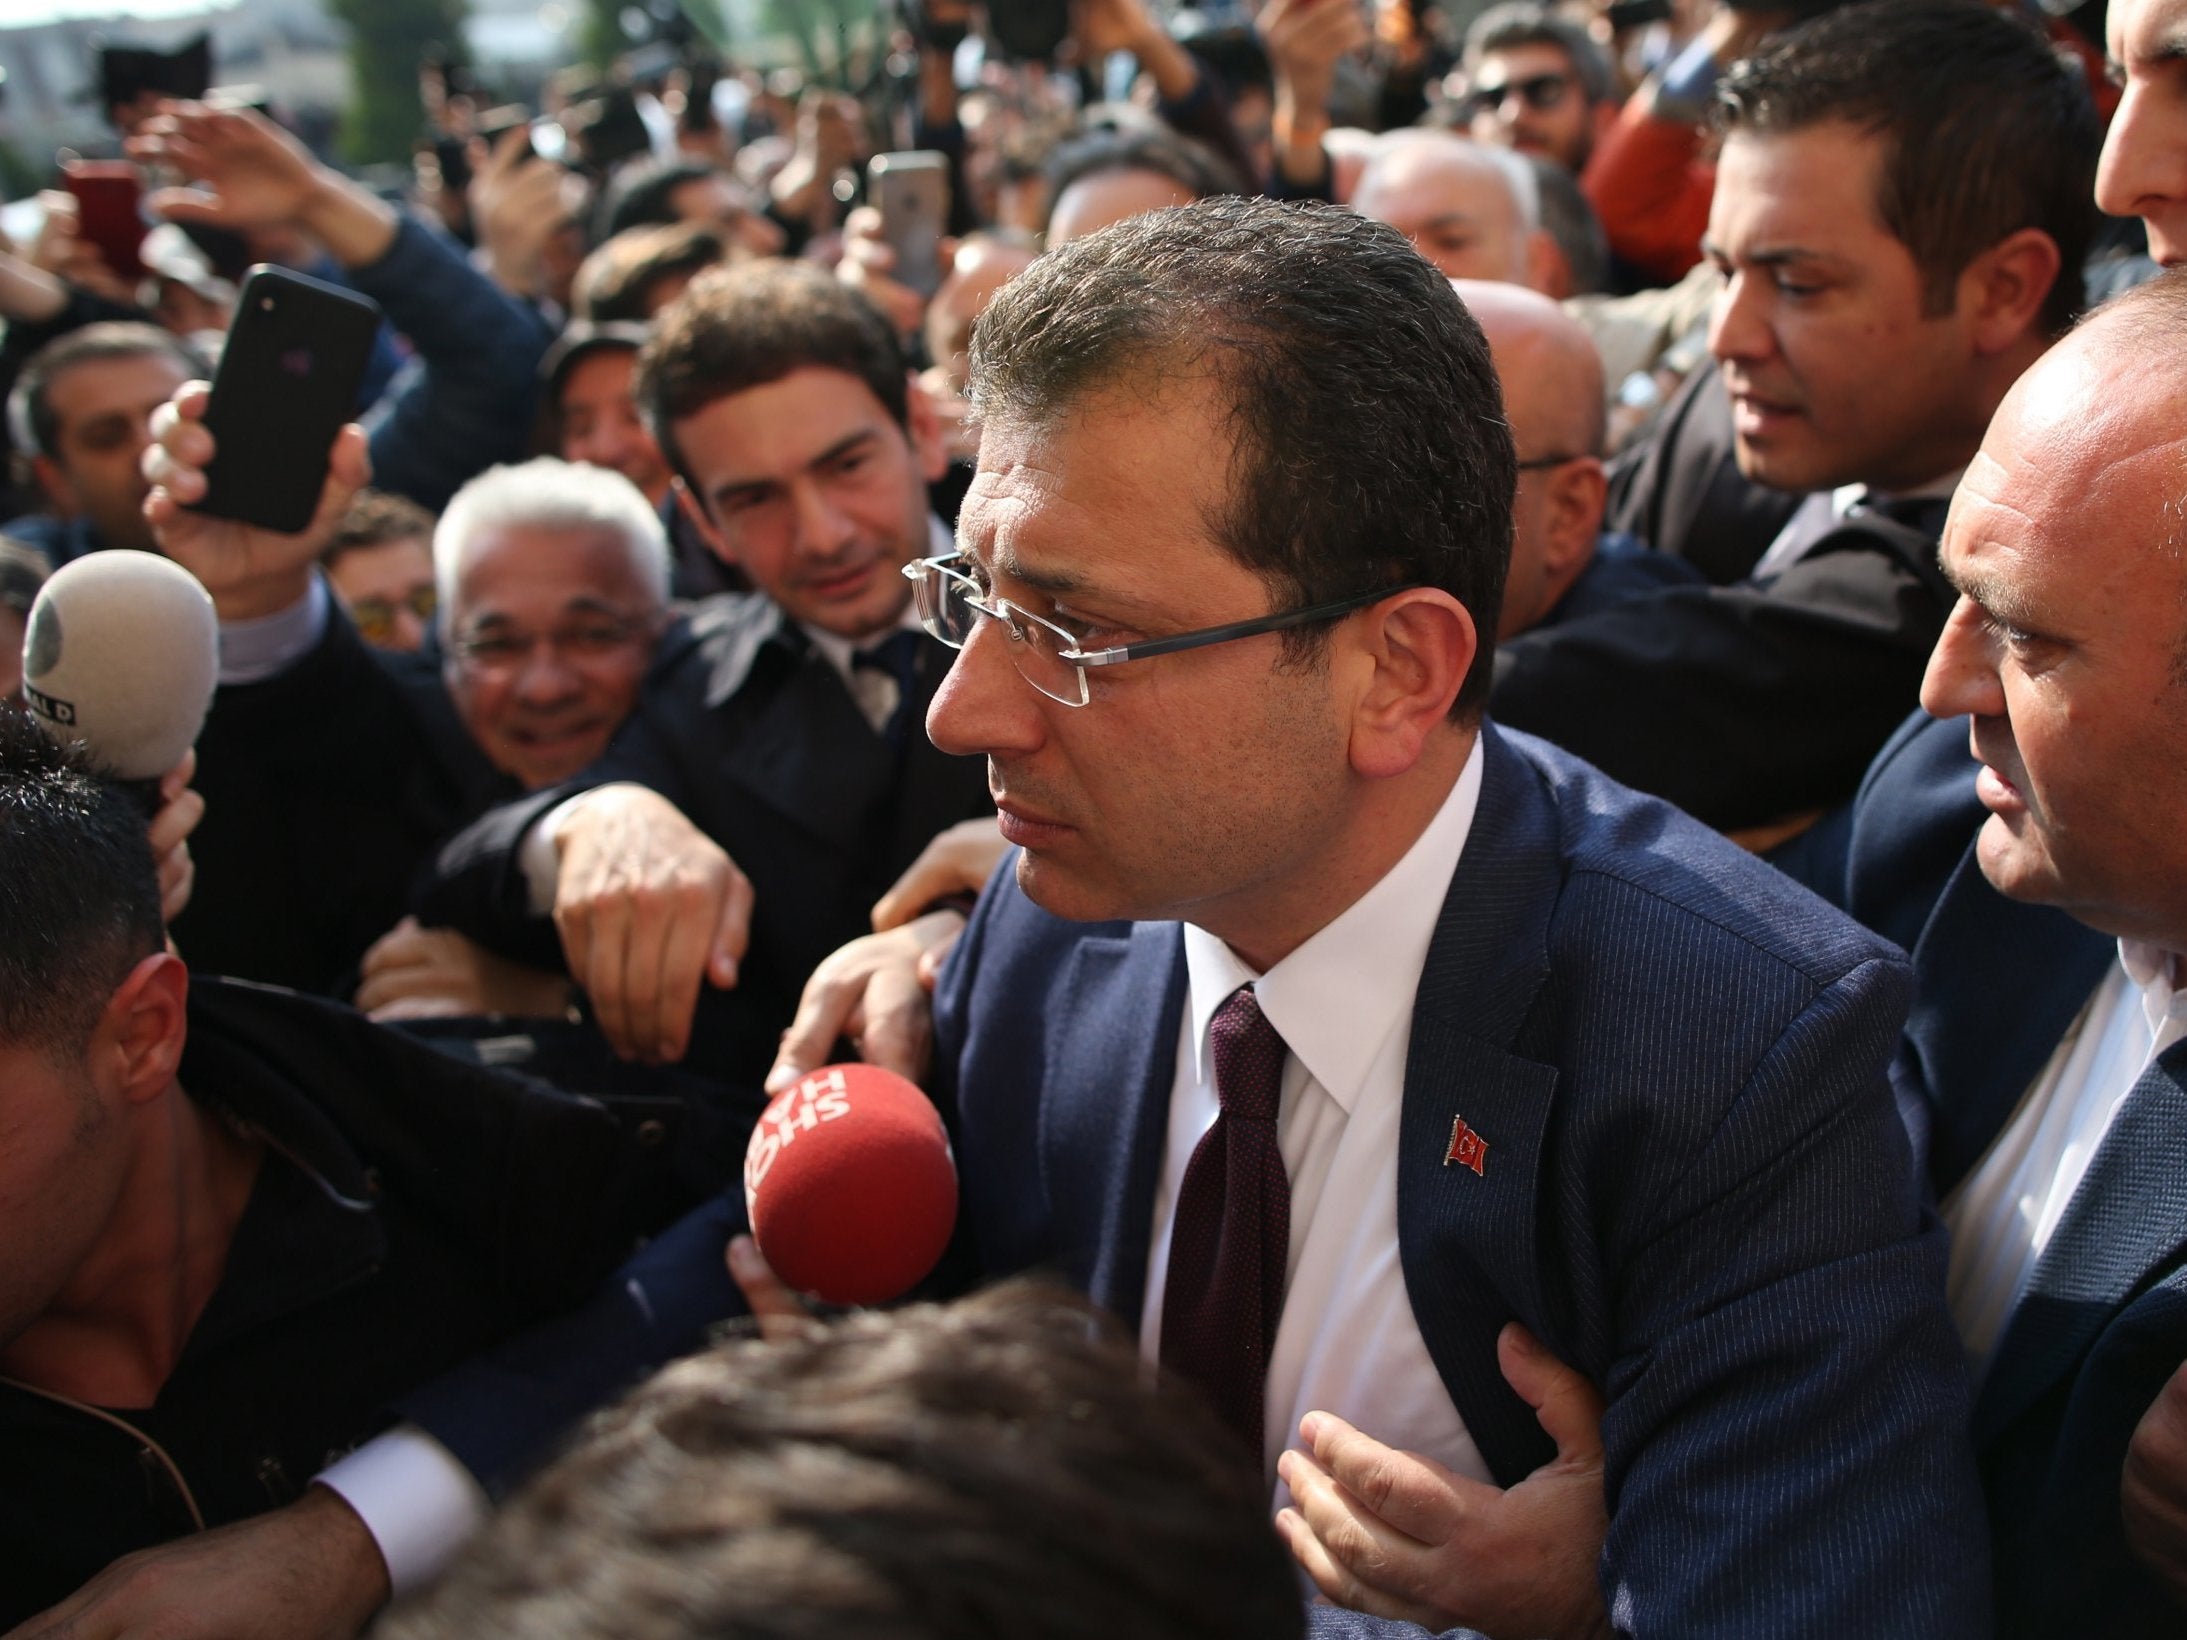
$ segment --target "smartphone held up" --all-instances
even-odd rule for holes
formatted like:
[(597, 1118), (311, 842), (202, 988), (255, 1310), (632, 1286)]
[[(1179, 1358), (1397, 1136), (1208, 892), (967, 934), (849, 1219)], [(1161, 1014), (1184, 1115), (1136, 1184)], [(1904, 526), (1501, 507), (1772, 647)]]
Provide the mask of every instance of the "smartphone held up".
[(311, 521), (327, 476), (329, 451), (338, 430), (354, 413), (380, 319), (378, 306), (361, 295), (283, 268), (260, 264), (246, 278), (215, 374), (204, 420), (217, 450), (206, 470), (207, 491), (194, 510), (284, 533), (299, 532)]

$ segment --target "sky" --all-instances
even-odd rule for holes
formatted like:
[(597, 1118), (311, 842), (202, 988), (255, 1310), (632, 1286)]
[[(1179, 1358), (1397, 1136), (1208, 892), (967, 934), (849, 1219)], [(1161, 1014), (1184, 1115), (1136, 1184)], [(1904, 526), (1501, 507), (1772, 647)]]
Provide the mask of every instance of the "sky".
[(61, 18), (110, 18), (114, 17), (163, 18), (204, 12), (210, 8), (207, 0), (0, 0), (0, 29), (44, 23)]

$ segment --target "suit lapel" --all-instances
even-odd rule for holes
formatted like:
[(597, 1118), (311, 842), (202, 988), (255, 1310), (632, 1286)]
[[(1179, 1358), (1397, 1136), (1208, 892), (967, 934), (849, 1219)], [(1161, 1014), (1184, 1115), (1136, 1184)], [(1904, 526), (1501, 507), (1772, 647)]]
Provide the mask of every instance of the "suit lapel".
[[(2002, 896), (1983, 877), (1971, 843), (1940, 897), (1916, 947), (1917, 992), (1900, 1051), (1899, 1077), (1912, 1076), (1922, 1088), (1930, 1124), (1929, 1171), (1939, 1199), (1959, 1182), (1993, 1141), (2116, 955), (2116, 944), (2053, 908), (2025, 905)], [(1981, 1008), (1978, 1020), (1969, 1013), (1970, 999)], [(2029, 952), (2043, 955), (2031, 966)]]
[(1976, 1406), (1975, 1437), (1978, 1449), (2072, 1370), (2146, 1277), (2187, 1241), (2187, 1043), (2174, 1044), (2143, 1074), (2111, 1126), (2012, 1312)]
[(739, 799), (763, 805), (841, 851), (861, 847), (871, 807), (887, 794), (897, 774), (897, 753), (872, 729), (834, 668), (775, 605), (762, 600), (734, 611), (729, 639), (718, 647), (705, 695), (710, 710), (736, 710), (749, 698), (752, 716), (717, 773), (738, 788)]
[(1066, 1267), (1092, 1297), (1136, 1330), (1143, 1301), (1155, 1188), (1163, 1149), (1186, 981), (1181, 929), (1174, 923), (1144, 923), (1123, 936), (1089, 938), (1076, 944), (1056, 996), (1069, 1002), (1058, 1014), (1047, 1043), (1038, 1152), (1052, 1224), (1071, 1227), (1072, 1244), (1059, 1249)]
[(1560, 1334), (1543, 1298), (1535, 1237), (1542, 1144), (1556, 1083), (1555, 1069), (1512, 1052), (1512, 1045), (1547, 974), (1547, 929), (1561, 884), (1553, 811), (1536, 777), (1494, 729), (1483, 728), (1485, 765), (1480, 802), (1430, 947), (1414, 1009), (1406, 1073), (1397, 1178), (1400, 1251), (1410, 1303), (1428, 1348), (1475, 1443), (1500, 1481), (1511, 1485), (1553, 1453), (1531, 1411), (1504, 1383), (1494, 1345), (1502, 1324), (1515, 1317), (1555, 1345)]

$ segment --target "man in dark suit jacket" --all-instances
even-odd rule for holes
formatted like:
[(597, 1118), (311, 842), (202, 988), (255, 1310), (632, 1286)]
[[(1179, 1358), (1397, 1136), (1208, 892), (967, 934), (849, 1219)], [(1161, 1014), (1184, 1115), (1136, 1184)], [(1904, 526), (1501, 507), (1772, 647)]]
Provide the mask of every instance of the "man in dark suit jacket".
[[(983, 753), (1017, 857), (945, 980), (941, 1019), (963, 1191), (959, 1275), (1051, 1263), (1138, 1317), (1143, 1345), (1204, 1389), (1241, 1437), (1269, 1457), (1308, 1410), (1312, 1451), (1283, 1454), (1284, 1534), (1318, 1580), (1364, 1612), (1317, 1611), (1323, 1631), (1356, 1634), (1386, 1613), (1535, 1633), (1604, 1623), (1660, 1634), (1982, 1633), (1984, 1560), (1958, 1363), (1938, 1291), (1941, 1255), (1881, 1073), (1906, 997), (1900, 957), (1673, 811), (1479, 719), (1508, 545), (1515, 460), (1485, 341), (1446, 283), (1391, 230), (1344, 212), (1227, 198), (1125, 222), (1042, 259), (987, 310), (974, 355), (984, 441), (957, 554), (918, 565), (921, 618), (962, 652), (928, 709), (940, 749)], [(573, 1326), (463, 1374), (406, 1408), (476, 1475), (494, 1478), (633, 1361), (623, 1329)], [(1333, 1406), (1452, 1466), (1388, 1454), (1428, 1490), (1436, 1531), (1342, 1573)], [(1515, 1319), (1568, 1355), (1609, 1400), (1602, 1465), (1554, 1463), (1524, 1404), (1559, 1389)]]
[[(930, 566), (926, 609), (964, 648), (928, 715), (938, 745), (985, 753), (1016, 862), (978, 910), (937, 997), (939, 1068), (963, 1182), (959, 1251), (982, 1273), (1051, 1265), (1142, 1326), (1143, 1347), (1202, 1383), (1264, 1457), (1281, 1453), (1301, 1412), (1341, 1415), (1439, 1455), (1451, 1491), (1494, 1509), (1498, 1487), (1539, 1486), (1553, 1447), (1499, 1365), (1500, 1332), (1518, 1319), (1604, 1393), (1608, 1527), (1597, 1597), (1584, 1524), (1541, 1587), (1506, 1568), (1467, 1594), (1407, 1584), (1463, 1555), (1440, 1541), (1400, 1572), (1345, 1555), (1329, 1448), (1282, 1456), (1286, 1537), (1328, 1591), (1374, 1613), (1541, 1631), (1603, 1604), (1637, 1633), (1979, 1633), (1986, 1625), (1957, 1367), (1936, 1291), (1938, 1244), (1895, 1169), (1905, 1158), (1881, 1074), (1902, 997), (1899, 963), (1689, 821), (1545, 747), (1479, 723), (1504, 555), (1513, 467), (1478, 331), (1389, 231), (1349, 218), (1229, 200), (1121, 224), (1035, 264), (984, 315), (973, 368), (986, 426), (957, 566)], [(1274, 1031), (1281, 1095), (1264, 1115), (1237, 1115), (1222, 1021), (1246, 999)], [(1222, 1157), (1217, 1275), (1196, 1267), (1210, 1230), (1196, 1174)], [(1237, 1215), (1264, 1190), (1276, 1164), (1286, 1210), (1276, 1222)], [(1259, 635), (1304, 623), (1319, 643)], [(1786, 1461), (1811, 1442), (1829, 1463)]]
[(1963, 595), (1931, 662), (1923, 702), (1948, 722), (1911, 721), (1878, 758), (1831, 850), (1809, 850), (1799, 869), (1818, 888), (1913, 953), (1918, 990), (1892, 1079), (1954, 1239), (1950, 1297), (1979, 1377), (1973, 1429), (1993, 1526), (2001, 1631), (2012, 1634), (2173, 1635), (2183, 1622), (2179, 1599), (2137, 1559), (2121, 1526), (2122, 1473), (2136, 1428), (2187, 1356), (2187, 1053), (2179, 952), (2187, 949), (2187, 857), (2177, 825), (2187, 753), (2177, 661), (2186, 584), (2176, 541), (2187, 397), (2170, 362), (2187, 336), (2187, 275), (2172, 274), (2105, 309), (2042, 362), (2005, 402), (1957, 502), (1942, 561)]
[[(1904, 0), (1846, 9), (1778, 36), (1719, 83), (1718, 110), (1726, 131), (1706, 249), (1728, 278), (1709, 332), (1717, 367), (1661, 429), (1666, 451), (1621, 498), (1611, 522), (1702, 568), (1714, 585), (1677, 588), (1513, 641), (1499, 658), (1492, 706), (1501, 721), (1542, 735), (1720, 828), (1750, 828), (1842, 802), (1915, 698), (1921, 667), (1951, 599), (1932, 562), (1946, 501), (1999, 399), (2078, 307), (2097, 136), (2085, 89), (2032, 27), (1967, 0)], [(1752, 485), (1806, 499), (1788, 519), (1740, 492)], [(1726, 433), (1738, 473), (1724, 471)]]

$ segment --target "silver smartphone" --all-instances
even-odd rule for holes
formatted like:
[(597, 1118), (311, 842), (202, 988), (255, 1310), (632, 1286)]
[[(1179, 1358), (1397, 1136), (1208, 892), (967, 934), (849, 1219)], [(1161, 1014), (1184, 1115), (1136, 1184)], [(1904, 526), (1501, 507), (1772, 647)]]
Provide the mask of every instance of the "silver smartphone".
[(868, 201), (881, 212), (884, 237), (896, 256), (891, 277), (927, 297), (934, 295), (944, 273), (940, 242), (947, 220), (949, 204), (947, 163), (943, 154), (929, 150), (878, 154), (868, 164)]

